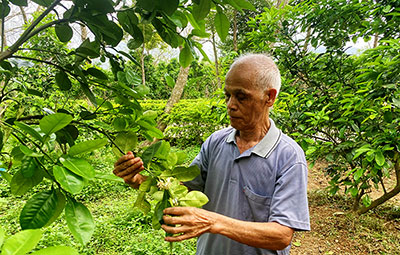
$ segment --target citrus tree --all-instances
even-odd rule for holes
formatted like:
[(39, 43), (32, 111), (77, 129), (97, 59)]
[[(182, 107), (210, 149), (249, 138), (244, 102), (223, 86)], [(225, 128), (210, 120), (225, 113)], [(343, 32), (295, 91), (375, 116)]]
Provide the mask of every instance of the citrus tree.
[[(215, 25), (220, 36), (225, 37), (230, 23), (223, 12), (228, 4), (241, 11), (249, 6), (245, 0), (214, 1), (208, 0), (140, 0), (136, 1), (104, 0), (5, 0), (0, 2), (0, 15), (3, 25), (12, 8), (36, 4), (40, 7), (17, 40), (0, 54), (0, 122), (1, 176), (9, 182), (12, 195), (18, 196), (26, 195), (30, 196), (21, 212), (19, 220), (21, 228), (26, 232), (10, 237), (4, 244), (3, 248), (12, 253), (22, 244), (25, 237), (29, 236), (26, 252), (30, 250), (41, 235), (41, 231), (26, 231), (30, 229), (40, 229), (52, 223), (64, 212), (68, 226), (75, 239), (83, 245), (89, 241), (94, 230), (95, 222), (89, 210), (76, 197), (89, 182), (100, 178), (116, 181), (120, 180), (96, 170), (85, 158), (86, 153), (111, 144), (117, 157), (133, 150), (143, 157), (149, 178), (140, 187), (136, 206), (147, 212), (151, 210), (147, 193), (159, 201), (154, 209), (154, 226), (159, 226), (163, 209), (169, 205), (200, 206), (208, 200), (199, 192), (190, 192), (179, 182), (189, 180), (199, 173), (197, 168), (191, 167), (187, 168), (178, 166), (182, 161), (182, 156), (172, 152), (168, 143), (161, 141), (143, 150), (137, 148), (138, 141), (145, 139), (163, 138), (163, 133), (156, 128), (156, 114), (151, 111), (143, 111), (138, 101), (150, 90), (142, 84), (140, 76), (124, 63), (128, 62), (139, 63), (129, 52), (122, 50), (122, 44), (131, 49), (139, 48), (144, 41), (140, 24), (152, 24), (163, 41), (174, 48), (181, 47), (179, 61), (182, 66), (189, 65), (195, 53), (195, 48), (204, 54), (200, 44), (192, 40), (192, 36), (206, 36), (204, 19), (211, 9), (215, 9), (219, 16)], [(92, 34), (77, 47), (64, 46), (74, 37), (73, 25), (85, 26)], [(194, 28), (189, 34), (183, 32), (190, 25)], [(99, 67), (106, 64), (110, 66), (110, 70)], [(32, 189), (40, 184), (45, 188)], [(68, 249), (61, 247), (59, 253)], [(1, 246), (4, 235), (1, 231)]]
[[(284, 86), (274, 115), (281, 128), (296, 139), (303, 148), (310, 160), (323, 159), (328, 162), (327, 173), (330, 177), (331, 192), (336, 193), (341, 187), (354, 198), (354, 210), (364, 213), (383, 203), (400, 192), (400, 128), (400, 93), (399, 84), (400, 78), (398, 70), (400, 52), (398, 27), (400, 23), (400, 6), (398, 1), (342, 1), (312, 0), (310, 1), (295, 1), (281, 9), (273, 8), (260, 15), (248, 24), (254, 28), (248, 36), (254, 50), (269, 51), (277, 59), (283, 74)], [(348, 44), (361, 40), (366, 41), (375, 41), (374, 48), (351, 54)], [(375, 189), (380, 189), (384, 192), (381, 197), (373, 199), (369, 194)], [(395, 185), (389, 189), (386, 179), (394, 179)]]

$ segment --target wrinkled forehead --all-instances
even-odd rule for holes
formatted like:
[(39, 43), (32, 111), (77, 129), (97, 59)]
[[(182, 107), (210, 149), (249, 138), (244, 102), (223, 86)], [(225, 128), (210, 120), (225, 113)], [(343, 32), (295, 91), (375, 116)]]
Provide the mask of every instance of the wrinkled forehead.
[(225, 87), (233, 88), (238, 89), (242, 88), (244, 90), (252, 88), (254, 86), (254, 82), (257, 74), (257, 69), (252, 65), (245, 63), (239, 63), (241, 64), (234, 65), (228, 72), (225, 78)]

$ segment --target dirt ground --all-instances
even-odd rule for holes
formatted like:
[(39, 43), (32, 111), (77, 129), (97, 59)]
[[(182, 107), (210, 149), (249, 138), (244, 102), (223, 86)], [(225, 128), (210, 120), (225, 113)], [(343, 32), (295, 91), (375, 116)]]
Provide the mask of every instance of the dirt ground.
[[(323, 169), (327, 165), (322, 163), (317, 163), (314, 167), (309, 170), (309, 180), (308, 185), (311, 228), (311, 232), (296, 232), (292, 244), (291, 255), (336, 254), (342, 255), (369, 254), (400, 254), (400, 215), (386, 215), (387, 211), (370, 213), (360, 216), (354, 213), (347, 207), (343, 205), (343, 201), (334, 197), (329, 198), (324, 190), (329, 186), (328, 179), (324, 176)], [(388, 201), (386, 207), (393, 207), (400, 208), (400, 194)], [(380, 191), (372, 193), (372, 197), (379, 197)], [(387, 183), (388, 189), (395, 183)]]

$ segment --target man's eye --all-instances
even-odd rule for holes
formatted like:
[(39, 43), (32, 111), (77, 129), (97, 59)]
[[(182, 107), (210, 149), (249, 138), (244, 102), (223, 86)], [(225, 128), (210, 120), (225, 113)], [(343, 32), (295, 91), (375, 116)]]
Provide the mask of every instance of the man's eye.
[(242, 95), (238, 95), (237, 98), (239, 101), (242, 101), (246, 99), (246, 96)]

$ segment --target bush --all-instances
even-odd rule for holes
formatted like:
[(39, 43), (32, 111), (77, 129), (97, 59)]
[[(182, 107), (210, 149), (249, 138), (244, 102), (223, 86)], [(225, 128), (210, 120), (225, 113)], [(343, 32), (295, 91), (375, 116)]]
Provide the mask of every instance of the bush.
[(159, 117), (158, 119), (167, 122), (167, 129), (164, 131), (165, 139), (175, 146), (184, 147), (201, 144), (209, 136), (215, 131), (227, 126), (230, 122), (226, 117), (226, 106), (222, 100), (208, 99), (189, 99), (187, 100), (180, 100), (173, 108), (171, 112), (168, 116), (165, 116), (163, 112), (166, 102), (165, 100), (150, 100), (142, 101), (141, 105), (145, 111), (150, 110), (156, 111)]

